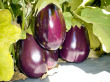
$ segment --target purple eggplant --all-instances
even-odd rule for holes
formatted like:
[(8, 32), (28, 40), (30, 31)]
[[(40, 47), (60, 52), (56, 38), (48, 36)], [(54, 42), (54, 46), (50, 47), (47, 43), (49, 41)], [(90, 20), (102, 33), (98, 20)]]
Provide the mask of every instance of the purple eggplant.
[(78, 63), (84, 61), (88, 56), (90, 49), (89, 39), (87, 31), (85, 28), (86, 27), (81, 26), (79, 29), (76, 25), (74, 28), (72, 26), (71, 28), (66, 34), (66, 38), (62, 46), (62, 49), (60, 51), (60, 57), (65, 60), (69, 62), (74, 62)]
[(53, 68), (57, 65), (58, 57), (58, 52), (56, 51), (49, 51), (45, 50), (44, 52), (46, 65), (47, 65), (48, 69), (52, 69)]
[(34, 36), (37, 42), (40, 43), (41, 46), (46, 49), (51, 50), (57, 50), (64, 41), (66, 34), (66, 28), (64, 18), (61, 11), (60, 10), (56, 5), (51, 3), (52, 4), (47, 5), (46, 7), (41, 10), (35, 18), (35, 23), (34, 32)]
[(41, 77), (42, 75), (46, 73), (47, 68), (46, 67), (45, 60), (43, 52), (43, 49), (37, 44), (32, 35), (28, 34), (27, 33), (27, 38), (26, 39), (21, 41), (21, 47), (19, 57), (19, 64), (21, 71), (27, 75), (28, 77), (35, 78)]

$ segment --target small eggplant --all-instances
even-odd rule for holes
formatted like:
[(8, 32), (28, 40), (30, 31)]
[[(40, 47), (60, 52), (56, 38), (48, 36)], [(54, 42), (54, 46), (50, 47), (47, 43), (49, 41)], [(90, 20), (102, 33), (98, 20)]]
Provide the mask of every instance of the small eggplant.
[(81, 26), (79, 29), (76, 25), (74, 28), (72, 26), (71, 28), (66, 34), (66, 38), (62, 46), (62, 49), (60, 51), (60, 57), (65, 60), (69, 62), (74, 62), (78, 63), (84, 61), (88, 56), (90, 49), (89, 39), (87, 31), (85, 28), (86, 27)]

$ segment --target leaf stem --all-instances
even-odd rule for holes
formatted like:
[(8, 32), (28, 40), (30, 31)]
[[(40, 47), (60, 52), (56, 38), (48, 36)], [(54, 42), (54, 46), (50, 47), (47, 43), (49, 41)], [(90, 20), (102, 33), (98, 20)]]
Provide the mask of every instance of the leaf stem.
[(22, 31), (26, 30), (25, 29), (24, 26), (25, 28), (25, 5), (24, 0), (22, 0), (23, 5), (22, 10), (23, 10), (22, 17)]

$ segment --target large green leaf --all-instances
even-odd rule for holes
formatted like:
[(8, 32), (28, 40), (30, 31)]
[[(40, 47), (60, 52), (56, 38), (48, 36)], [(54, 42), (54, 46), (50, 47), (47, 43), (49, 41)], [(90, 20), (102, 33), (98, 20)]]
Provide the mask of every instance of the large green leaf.
[(9, 52), (10, 45), (15, 42), (19, 39), (20, 39), (21, 35), (21, 29), (16, 26), (11, 24), (11, 18), (12, 20), (11, 15), (8, 9), (7, 11), (6, 9), (4, 10), (0, 10), (0, 81), (7, 81), (11, 80), (12, 77), (14, 73), (14, 63), (10, 53)]
[(106, 14), (101, 10), (103, 9), (97, 8), (86, 8), (82, 10), (81, 14), (81, 18), (88, 23), (92, 23), (93, 25), (93, 32), (98, 38), (102, 44), (102, 47), (105, 52), (110, 52), (110, 14)]
[(12, 58), (8, 50), (9, 48), (6, 46), (2, 46), (3, 48), (0, 47), (0, 81), (9, 81), (12, 77), (14, 73), (14, 63)]

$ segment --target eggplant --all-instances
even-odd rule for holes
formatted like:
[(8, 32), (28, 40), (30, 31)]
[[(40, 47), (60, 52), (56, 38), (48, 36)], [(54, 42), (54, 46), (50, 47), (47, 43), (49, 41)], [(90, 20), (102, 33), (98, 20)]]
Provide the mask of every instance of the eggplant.
[(45, 50), (44, 53), (45, 57), (45, 61), (48, 69), (49, 70), (53, 68), (57, 65), (58, 57), (58, 51), (51, 51)]
[(57, 50), (61, 45), (64, 41), (65, 40), (66, 32), (66, 27), (65, 23), (64, 18), (61, 11), (55, 4), (51, 3), (52, 4), (49, 4), (44, 8), (40, 11), (39, 12), (37, 15), (36, 17), (35, 15), (35, 21), (34, 32), (34, 36), (36, 40), (41, 46), (42, 47), (45, 49), (50, 50)]
[(29, 77), (33, 78), (37, 78), (42, 76), (42, 75), (46, 73), (47, 67), (46, 68), (45, 58), (43, 53), (43, 49), (38, 45), (32, 35), (28, 34), (26, 34), (27, 38), (26, 36), (26, 39), (25, 39), (20, 42), (21, 48), (20, 47), (18, 62), (20, 70)]
[(90, 44), (87, 30), (86, 29), (84, 26), (81, 26), (79, 29), (78, 26), (74, 26), (76, 27), (71, 27), (71, 28), (66, 34), (66, 38), (62, 46), (62, 49), (58, 52), (60, 52), (60, 57), (65, 60), (69, 62), (73, 62), (78, 63), (84, 61), (88, 56), (90, 49)]

